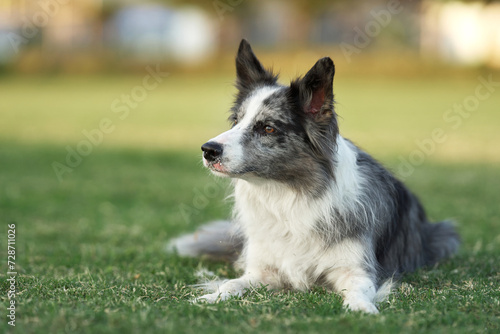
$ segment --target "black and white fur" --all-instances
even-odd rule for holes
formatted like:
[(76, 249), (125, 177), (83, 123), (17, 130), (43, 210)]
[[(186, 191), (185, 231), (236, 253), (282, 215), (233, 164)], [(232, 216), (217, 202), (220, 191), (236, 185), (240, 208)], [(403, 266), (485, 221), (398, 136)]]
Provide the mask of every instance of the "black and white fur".
[[(289, 288), (304, 291), (315, 285), (325, 286), (341, 294), (344, 299), (344, 305), (350, 309), (373, 313), (379, 312), (375, 305), (378, 291), (387, 279), (423, 266), (431, 265), (456, 252), (460, 239), (449, 222), (431, 224), (417, 198), (399, 181), (369, 155), (340, 135), (334, 105), (332, 86), (335, 68), (331, 58), (321, 58), (305, 76), (294, 81), (288, 86), (279, 84), (275, 75), (264, 68), (254, 54), (248, 42), (243, 40), (240, 45), (236, 60), (238, 94), (230, 115), (232, 128), (207, 142), (202, 148), (204, 165), (217, 175), (232, 178), (234, 187), (234, 210), (233, 223), (218, 222), (202, 229), (195, 234), (175, 239), (172, 244), (180, 254), (193, 256), (207, 254), (222, 259), (239, 253), (238, 265), (245, 271), (241, 277), (224, 282), (215, 292), (198, 298), (211, 303), (242, 295), (249, 287), (265, 285), (270, 289)], [(230, 234), (231, 226), (235, 226), (236, 234)]]

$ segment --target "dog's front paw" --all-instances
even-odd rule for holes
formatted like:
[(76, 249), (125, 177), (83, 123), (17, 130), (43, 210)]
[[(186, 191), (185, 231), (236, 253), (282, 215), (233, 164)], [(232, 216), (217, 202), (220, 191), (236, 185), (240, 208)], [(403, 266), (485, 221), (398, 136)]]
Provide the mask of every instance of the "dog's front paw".
[(353, 311), (359, 311), (371, 314), (378, 314), (379, 312), (375, 305), (371, 302), (361, 299), (351, 299), (349, 300), (345, 300), (344, 302), (344, 306), (350, 310)]
[(207, 294), (200, 297), (194, 299), (193, 302), (196, 303), (208, 303), (212, 304), (227, 300), (228, 299), (232, 296), (230, 293), (224, 292), (220, 293), (216, 292), (218, 293)]
[(220, 294), (218, 293), (213, 293), (211, 294), (207, 294), (200, 297), (195, 298), (193, 301), (193, 303), (216, 303), (222, 300), (219, 298)]

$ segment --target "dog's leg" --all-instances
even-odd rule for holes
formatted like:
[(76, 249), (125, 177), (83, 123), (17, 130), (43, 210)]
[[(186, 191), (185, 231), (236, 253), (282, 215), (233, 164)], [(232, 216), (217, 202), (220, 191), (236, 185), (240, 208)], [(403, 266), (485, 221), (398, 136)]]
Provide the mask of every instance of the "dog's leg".
[(344, 299), (344, 306), (353, 311), (363, 311), (363, 312), (376, 314), (378, 311), (373, 301), (376, 294), (376, 284), (364, 270), (360, 268), (344, 268), (340, 269), (337, 269), (333, 271), (331, 276), (334, 276), (334, 284), (335, 290), (340, 292)]
[(219, 287), (218, 287), (216, 292), (214, 293), (204, 295), (195, 299), (195, 302), (202, 302), (215, 303), (226, 300), (233, 296), (242, 296), (246, 290), (252, 286), (258, 286), (261, 282), (260, 276), (248, 272), (239, 278), (226, 281)]
[(326, 277), (328, 281), (334, 289), (342, 295), (344, 299), (344, 306), (353, 311), (361, 311), (374, 314), (379, 313), (374, 303), (377, 290), (375, 271), (370, 260), (371, 257), (366, 253), (369, 249), (360, 242), (353, 242), (352, 240), (343, 242), (335, 247), (331, 258), (335, 261)]

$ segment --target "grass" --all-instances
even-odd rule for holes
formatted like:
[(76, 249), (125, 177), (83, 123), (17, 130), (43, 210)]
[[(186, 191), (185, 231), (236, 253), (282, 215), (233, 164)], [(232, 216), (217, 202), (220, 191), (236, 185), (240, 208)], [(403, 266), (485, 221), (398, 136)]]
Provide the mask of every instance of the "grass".
[[(120, 122), (109, 109), (112, 101), (142, 81), (141, 77), (113, 78), (14, 78), (0, 82), (2, 101), (0, 132), (0, 220), (3, 224), (0, 242), (1, 253), (6, 254), (7, 224), (16, 222), (17, 314), (16, 328), (10, 328), (3, 313), (0, 332), (37, 333), (251, 333), (322, 333), (328, 331), (401, 333), (496, 333), (500, 328), (500, 262), (499, 153), (495, 146), (499, 140), (498, 117), (499, 94), (492, 96), (457, 130), (448, 129), (449, 138), (406, 180), (409, 186), (418, 194), (433, 219), (455, 218), (464, 245), (456, 257), (433, 268), (426, 268), (404, 277), (398, 289), (380, 306), (381, 315), (372, 316), (342, 311), (340, 297), (318, 288), (309, 293), (255, 291), (242, 298), (215, 305), (192, 305), (188, 301), (199, 293), (189, 286), (198, 282), (197, 271), (204, 267), (225, 278), (238, 275), (228, 264), (183, 258), (163, 252), (167, 240), (206, 221), (227, 216), (229, 210), (223, 203), (226, 183), (209, 176), (199, 163), (199, 144), (225, 128), (224, 118), (232, 93), (229, 77), (171, 77), (135, 108), (127, 120)], [(374, 86), (370, 80), (350, 77), (337, 82), (337, 95), (344, 133), (373, 152), (389, 167), (396, 168), (400, 157), (415, 149), (415, 141), (426, 137), (435, 126), (446, 126), (441, 118), (444, 109), (474, 92), (477, 81), (384, 79)], [(59, 183), (51, 165), (55, 160), (64, 163), (67, 145), (74, 147), (83, 139), (81, 130), (95, 128), (103, 116), (113, 118), (117, 128)], [(2, 265), (0, 275), (2, 313), (7, 305), (6, 265)]]

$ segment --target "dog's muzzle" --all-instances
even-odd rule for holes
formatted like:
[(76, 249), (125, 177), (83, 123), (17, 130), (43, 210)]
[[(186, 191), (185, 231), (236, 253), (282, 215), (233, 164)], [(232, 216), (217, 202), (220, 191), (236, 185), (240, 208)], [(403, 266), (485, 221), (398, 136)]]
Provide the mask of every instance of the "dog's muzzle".
[(219, 144), (214, 142), (206, 142), (201, 148), (203, 152), (203, 157), (209, 162), (213, 162), (220, 158), (222, 154), (223, 150), (223, 146)]

